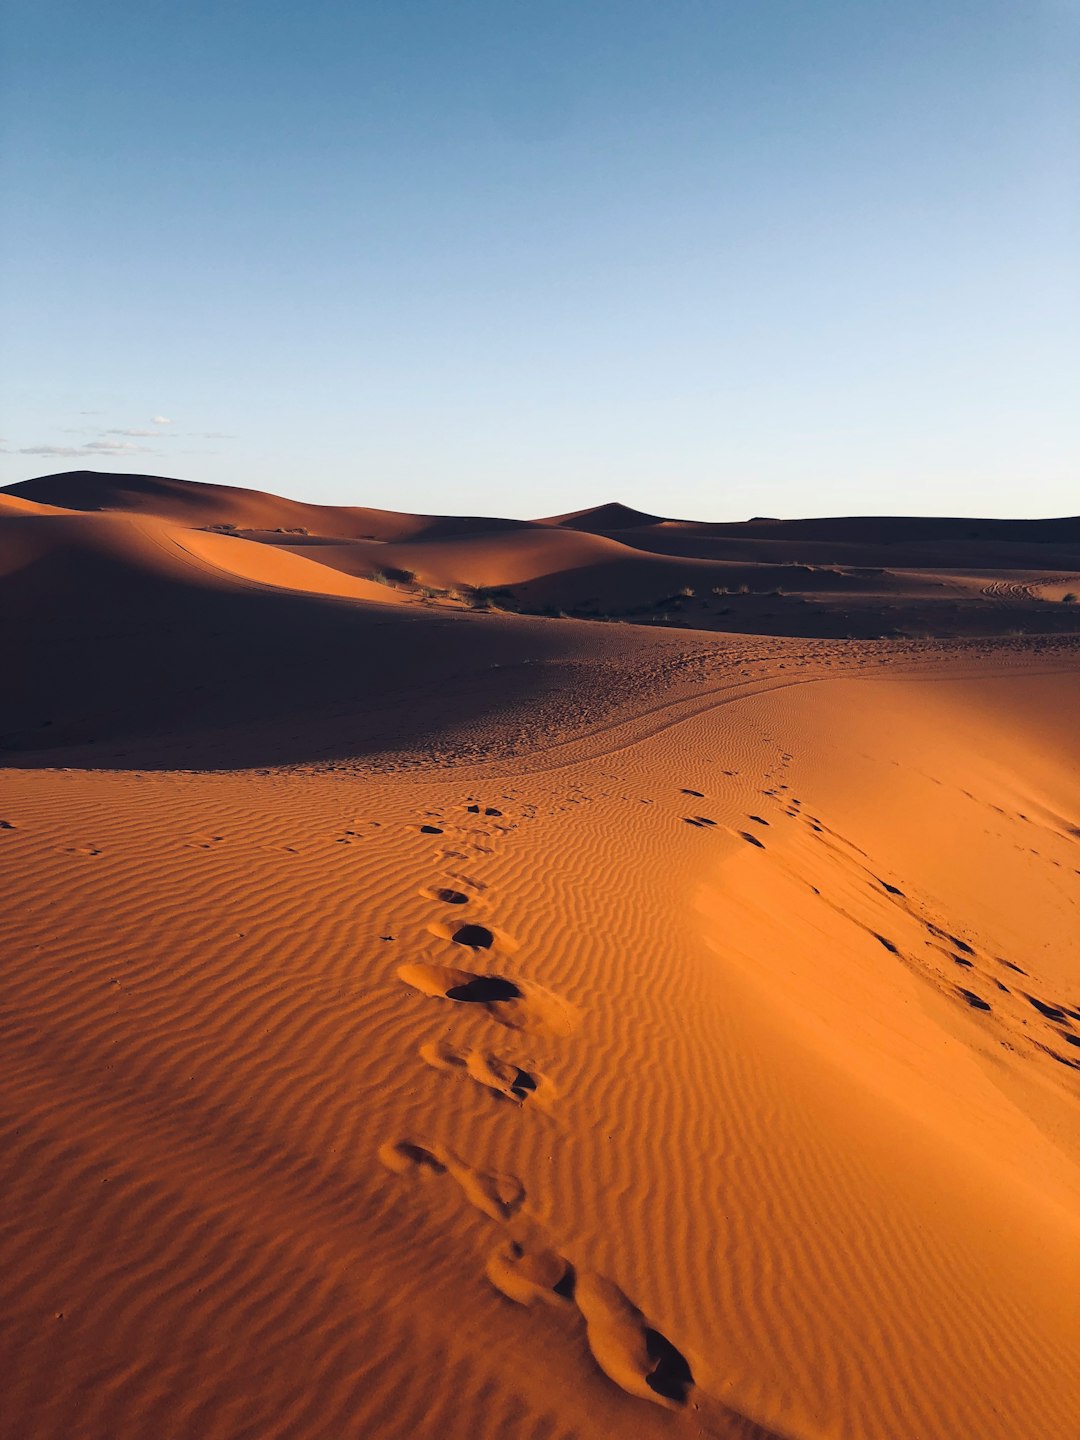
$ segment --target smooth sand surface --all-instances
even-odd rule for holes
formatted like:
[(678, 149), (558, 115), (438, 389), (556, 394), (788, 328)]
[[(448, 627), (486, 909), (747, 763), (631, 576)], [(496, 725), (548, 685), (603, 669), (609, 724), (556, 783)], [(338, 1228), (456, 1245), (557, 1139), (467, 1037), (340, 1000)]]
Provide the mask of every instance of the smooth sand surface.
[[(481, 608), (468, 590), (546, 564), (608, 567), (629, 591), (669, 523), (620, 511), (530, 525), (345, 511), (308, 537), (283, 535), (292, 502), (170, 481), (101, 477), (30, 482), (0, 516), (0, 606), (8, 677), (0, 819), (0, 1195), (0, 1435), (16, 1440), (334, 1440), (705, 1436), (736, 1440), (1046, 1440), (1078, 1433), (1080, 1270), (1080, 650), (1073, 607), (1014, 577), (1055, 573), (1069, 594), (1065, 531), (1040, 539), (995, 529), (972, 562), (971, 614), (1028, 617), (1024, 636), (973, 630), (968, 610), (934, 639), (724, 633), (719, 625), (565, 619)], [(439, 555), (445, 588), (364, 568), (351, 545)], [(359, 514), (384, 516), (380, 540), (352, 533)]]

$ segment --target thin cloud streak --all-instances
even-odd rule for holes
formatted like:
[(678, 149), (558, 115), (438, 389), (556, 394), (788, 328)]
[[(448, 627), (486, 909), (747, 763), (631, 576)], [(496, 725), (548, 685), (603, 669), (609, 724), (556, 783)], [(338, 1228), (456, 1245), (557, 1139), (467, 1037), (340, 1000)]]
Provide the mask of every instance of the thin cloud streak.
[(18, 448), (14, 453), (21, 454), (72, 458), (89, 455), (107, 454), (114, 455), (143, 454), (154, 454), (158, 453), (150, 448), (120, 441), (103, 441), (92, 441), (80, 446), (62, 446), (42, 444)]

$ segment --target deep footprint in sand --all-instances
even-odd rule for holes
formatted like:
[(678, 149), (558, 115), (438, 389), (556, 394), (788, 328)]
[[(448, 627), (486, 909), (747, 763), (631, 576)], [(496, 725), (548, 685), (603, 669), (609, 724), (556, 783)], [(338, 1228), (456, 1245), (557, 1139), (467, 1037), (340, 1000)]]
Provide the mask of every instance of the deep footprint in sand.
[(655, 1328), (615, 1283), (593, 1272), (576, 1273), (572, 1264), (558, 1252), (542, 1244), (530, 1247), (511, 1239), (491, 1253), (484, 1272), (498, 1291), (519, 1304), (529, 1306), (539, 1303), (563, 1308), (574, 1302), (585, 1321), (588, 1344), (598, 1367), (627, 1393), (673, 1409), (683, 1406), (694, 1383), (691, 1367), (682, 1353)]
[(496, 949), (510, 954), (518, 948), (516, 940), (505, 931), (471, 921), (453, 922), (433, 921), (426, 926), (429, 933), (463, 947), (474, 950)]
[(378, 1152), (379, 1160), (394, 1173), (402, 1175), (451, 1175), (470, 1203), (494, 1220), (501, 1222), (511, 1218), (520, 1209), (525, 1197), (525, 1190), (517, 1176), (475, 1170), (446, 1149), (435, 1145), (425, 1145), (409, 1140), (385, 1142)]
[(527, 1100), (544, 1109), (553, 1097), (553, 1087), (547, 1079), (503, 1057), (486, 1050), (457, 1051), (443, 1042), (429, 1042), (421, 1046), (419, 1052), (422, 1059), (433, 1068), (449, 1073), (462, 1073), (499, 1096), (521, 1105)]
[(651, 1325), (643, 1314), (613, 1282), (595, 1273), (586, 1272), (576, 1276), (574, 1299), (585, 1320), (589, 1345), (595, 1360), (604, 1373), (628, 1393), (673, 1409), (685, 1404), (694, 1382), (689, 1364), (676, 1347)]
[(406, 984), (425, 995), (482, 1007), (493, 1020), (512, 1029), (559, 1037), (569, 1035), (576, 1027), (577, 1020), (575, 1008), (559, 997), (530, 982), (513, 980), (496, 974), (484, 974), (422, 962), (415, 962), (398, 967), (397, 976)]
[(472, 897), (462, 890), (447, 886), (437, 886), (423, 888), (419, 893), (424, 898), (434, 900), (444, 904), (457, 906), (467, 904)]
[(519, 1304), (528, 1306), (538, 1303), (567, 1308), (573, 1298), (575, 1286), (574, 1267), (553, 1249), (542, 1247), (530, 1249), (511, 1239), (492, 1252), (485, 1267), (487, 1278), (503, 1295)]

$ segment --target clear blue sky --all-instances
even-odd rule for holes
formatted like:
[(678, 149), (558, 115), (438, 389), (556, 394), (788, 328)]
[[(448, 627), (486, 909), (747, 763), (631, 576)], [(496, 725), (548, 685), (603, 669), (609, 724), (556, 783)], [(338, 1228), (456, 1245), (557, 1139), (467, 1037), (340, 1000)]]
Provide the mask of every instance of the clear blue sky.
[(546, 514), (616, 498), (670, 514), (707, 518), (835, 513), (1056, 514), (1080, 509), (1080, 0), (485, 0), (139, 0), (5, 0), (2, 24), (2, 482), (77, 467), (142, 471), (267, 488), (301, 498), (440, 512)]

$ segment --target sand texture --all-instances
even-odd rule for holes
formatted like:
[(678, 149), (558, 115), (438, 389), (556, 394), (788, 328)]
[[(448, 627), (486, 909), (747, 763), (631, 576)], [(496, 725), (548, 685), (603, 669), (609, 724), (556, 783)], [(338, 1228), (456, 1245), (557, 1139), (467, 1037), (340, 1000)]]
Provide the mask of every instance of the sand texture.
[(0, 493), (0, 612), (7, 682), (0, 721), (0, 1435), (5, 1440), (558, 1440), (672, 1436), (743, 1440), (1061, 1440), (1080, 1432), (1080, 604), (1080, 522), (844, 520), (694, 526), (613, 506), (528, 523), (339, 509), (181, 481), (81, 473), (33, 480)]

